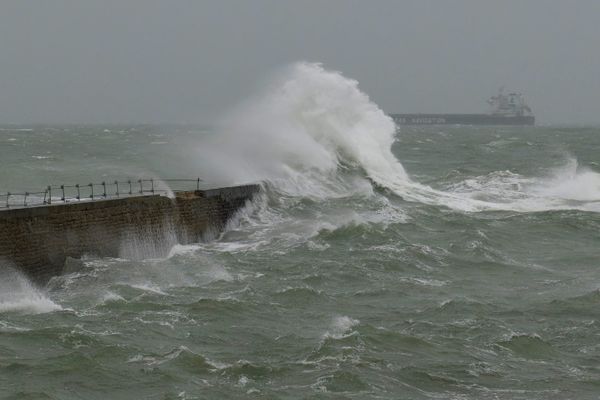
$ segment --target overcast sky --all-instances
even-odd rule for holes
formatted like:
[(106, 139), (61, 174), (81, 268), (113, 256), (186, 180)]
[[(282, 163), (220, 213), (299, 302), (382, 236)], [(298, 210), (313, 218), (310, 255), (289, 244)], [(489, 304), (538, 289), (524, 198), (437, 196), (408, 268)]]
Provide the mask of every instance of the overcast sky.
[(106, 1), (45, 1), (0, 0), (0, 123), (65, 122), (207, 122), (253, 92), (270, 73), (296, 60), (318, 61), (359, 81), (361, 88), (386, 112), (485, 112), (485, 100), (502, 85), (523, 92), (541, 123), (600, 123), (600, 0), (518, 0), (310, 1), (259, 0), (179, 1), (126, 0)]

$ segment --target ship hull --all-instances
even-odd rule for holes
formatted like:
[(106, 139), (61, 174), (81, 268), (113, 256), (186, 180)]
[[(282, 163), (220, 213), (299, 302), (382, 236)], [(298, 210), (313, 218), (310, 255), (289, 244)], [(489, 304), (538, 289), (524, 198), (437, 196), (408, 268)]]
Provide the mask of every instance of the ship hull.
[(485, 114), (391, 114), (391, 116), (398, 125), (501, 125), (524, 126), (531, 126), (535, 124), (535, 116), (508, 116)]

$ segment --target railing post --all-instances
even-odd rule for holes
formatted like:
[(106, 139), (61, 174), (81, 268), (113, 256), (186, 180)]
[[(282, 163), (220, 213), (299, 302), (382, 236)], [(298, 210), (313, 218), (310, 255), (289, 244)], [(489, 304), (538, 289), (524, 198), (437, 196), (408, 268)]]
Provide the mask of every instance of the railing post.
[(26, 207), (27, 205), (27, 198), (29, 193), (27, 192), (25, 192), (23, 206)]
[(142, 194), (143, 194), (143, 184), (142, 179), (139, 179), (138, 181), (140, 185), (140, 189), (139, 193)]
[(197, 181), (197, 186), (196, 190), (199, 190), (200, 183), (200, 179), (198, 176)]
[(132, 184), (131, 180), (128, 180), (129, 188), (129, 195), (132, 195)]
[(6, 199), (6, 208), (10, 208), (9, 199), (9, 198), (11, 194), (10, 192), (7, 192)]
[(79, 202), (80, 200), (80, 188), (79, 184), (74, 185), (76, 186), (77, 192), (77, 197), (76, 197)]
[(62, 195), (61, 200), (64, 202), (66, 202), (65, 193), (64, 185), (61, 185), (60, 187), (62, 191)]
[(154, 178), (150, 179), (151, 183), (151, 191), (153, 195), (154, 193), (154, 184), (153, 179)]
[(116, 179), (114, 183), (116, 186), (116, 197), (119, 197), (119, 188), (118, 183), (119, 183)]
[(102, 182), (103, 190), (103, 197), (106, 198), (107, 196), (106, 189), (106, 185), (105, 181)]
[(52, 196), (51, 192), (51, 188), (50, 184), (47, 188), (48, 194), (48, 204), (52, 204)]
[(90, 192), (91, 190), (90, 197), (93, 201), (94, 198), (93, 185), (91, 182), (88, 186), (90, 187)]

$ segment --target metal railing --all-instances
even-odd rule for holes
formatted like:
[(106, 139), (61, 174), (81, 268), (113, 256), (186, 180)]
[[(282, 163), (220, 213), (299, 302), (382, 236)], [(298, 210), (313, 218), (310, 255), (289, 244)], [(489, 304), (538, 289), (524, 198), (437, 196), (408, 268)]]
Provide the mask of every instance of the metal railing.
[(63, 203), (100, 200), (114, 198), (149, 195), (168, 195), (175, 192), (190, 190), (200, 190), (202, 179), (198, 178), (192, 179), (149, 179), (131, 179), (120, 181), (102, 181), (101, 183), (48, 185), (43, 191), (8, 192), (0, 193), (0, 209), (17, 208)]

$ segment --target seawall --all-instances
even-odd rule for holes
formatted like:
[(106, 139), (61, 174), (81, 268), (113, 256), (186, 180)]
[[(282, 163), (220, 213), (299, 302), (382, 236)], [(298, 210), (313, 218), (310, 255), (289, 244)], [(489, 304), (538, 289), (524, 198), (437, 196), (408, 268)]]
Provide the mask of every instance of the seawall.
[(101, 256), (136, 258), (165, 256), (172, 245), (179, 243), (184, 244), (209, 239), (222, 230), (229, 219), (259, 191), (257, 184), (217, 189), (177, 192), (174, 198), (156, 195), (138, 196), (102, 200), (65, 203), (25, 208), (0, 210), (0, 268), (4, 265), (12, 265), (37, 282), (44, 282), (53, 276), (63, 273), (67, 257), (79, 258), (86, 254)]

